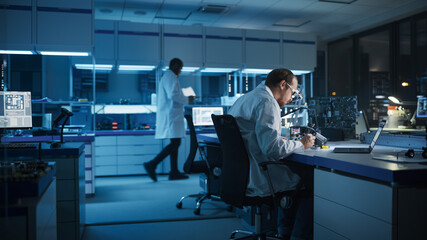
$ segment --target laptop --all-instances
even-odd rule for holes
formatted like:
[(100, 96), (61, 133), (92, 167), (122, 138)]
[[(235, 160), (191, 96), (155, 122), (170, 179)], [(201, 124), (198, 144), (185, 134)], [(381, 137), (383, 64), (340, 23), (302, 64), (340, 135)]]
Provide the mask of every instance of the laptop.
[(335, 153), (371, 153), (371, 152), (373, 149), (386, 123), (386, 121), (384, 120), (382, 120), (370, 144), (368, 147), (335, 147), (333, 151)]

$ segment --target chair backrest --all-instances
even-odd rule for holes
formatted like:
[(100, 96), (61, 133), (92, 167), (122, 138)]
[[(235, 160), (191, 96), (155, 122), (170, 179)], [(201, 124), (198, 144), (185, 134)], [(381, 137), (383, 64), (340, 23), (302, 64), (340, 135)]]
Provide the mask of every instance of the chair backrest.
[(187, 122), (189, 133), (190, 131), (190, 149), (189, 154), (185, 163), (184, 164), (184, 172), (189, 173), (191, 172), (191, 168), (195, 158), (197, 151), (198, 147), (199, 147), (198, 143), (195, 129), (191, 115), (186, 115), (184, 116)]
[(222, 165), (220, 197), (225, 202), (239, 208), (243, 207), (249, 176), (249, 157), (236, 121), (234, 117), (230, 115), (216, 115), (212, 114), (211, 116), (220, 142), (223, 155), (223, 161)]

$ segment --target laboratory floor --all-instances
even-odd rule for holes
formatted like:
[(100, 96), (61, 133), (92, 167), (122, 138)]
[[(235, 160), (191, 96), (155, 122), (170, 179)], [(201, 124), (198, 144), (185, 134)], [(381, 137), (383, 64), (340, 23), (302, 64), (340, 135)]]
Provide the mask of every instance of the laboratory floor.
[(158, 182), (153, 182), (146, 176), (104, 177), (96, 179), (96, 192), (94, 197), (86, 199), (86, 228), (83, 239), (87, 240), (102, 239), (163, 239), (227, 239), (232, 230), (241, 228), (239, 219), (235, 218), (235, 214), (227, 211), (227, 205), (222, 202), (209, 200), (202, 204), (201, 214), (198, 216), (193, 214), (195, 203), (194, 198), (185, 200), (182, 209), (177, 209), (175, 205), (181, 196), (200, 192), (199, 175), (195, 174), (186, 180), (168, 181), (166, 176), (159, 176)]

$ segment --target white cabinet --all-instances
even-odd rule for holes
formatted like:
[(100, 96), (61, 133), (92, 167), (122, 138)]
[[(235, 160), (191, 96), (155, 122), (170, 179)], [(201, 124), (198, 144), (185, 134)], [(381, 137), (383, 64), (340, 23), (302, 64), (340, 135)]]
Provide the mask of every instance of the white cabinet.
[(157, 65), (160, 61), (160, 40), (159, 25), (125, 22), (118, 22), (118, 60), (120, 64)]
[(280, 67), (282, 62), (280, 49), (281, 49), (281, 32), (265, 31), (246, 30), (246, 46), (245, 50), (246, 56), (245, 64), (247, 68), (258, 68), (271, 69)]
[(201, 67), (203, 64), (203, 59), (202, 55), (203, 49), (202, 38), (203, 40), (202, 31), (202, 27), (196, 26), (188, 26), (164, 25), (164, 62), (168, 64), (172, 58), (180, 58), (184, 62), (184, 66), (191, 67)]
[(37, 0), (36, 27), (36, 49), (39, 51), (79, 51), (88, 52), (92, 50), (93, 42), (93, 0), (87, 1), (83, 0), (71, 1)]
[(21, 1), (17, 2), (13, 1), (6, 1), (5, 4), (14, 4), (12, 5), (6, 5), (0, 8), (0, 49), (5, 50), (33, 50), (32, 41), (32, 12), (31, 1)]
[(115, 51), (116, 47), (115, 40), (115, 30), (113, 21), (97, 20), (94, 23), (94, 53), (96, 60), (97, 64), (107, 63), (112, 64), (116, 58)]
[(314, 35), (294, 33), (283, 33), (283, 63), (284, 67), (293, 70), (308, 70), (313, 71), (316, 66), (316, 39)]
[[(95, 138), (96, 168), (95, 172), (96, 176), (134, 175), (137, 174), (147, 174), (142, 164), (155, 158), (161, 150), (170, 143), (170, 139), (160, 140), (154, 138), (154, 135), (121, 135), (119, 136), (98, 136)], [(190, 138), (187, 136), (182, 139), (178, 155), (178, 167), (181, 172), (188, 155), (189, 149)], [(157, 167), (156, 172), (168, 174), (170, 170), (170, 159), (168, 155)]]
[(117, 136), (96, 136), (95, 139), (95, 176), (102, 176), (117, 175)]
[(36, 47), (38, 51), (90, 51), (93, 44), (92, 35), (93, 37), (93, 28), (92, 23), (93, 17), (92, 10), (86, 9), (68, 9), (64, 10), (60, 9), (53, 9), (45, 7), (38, 7), (37, 16), (37, 23), (36, 27), (37, 31)]
[(321, 236), (333, 236), (333, 239), (341, 239), (339, 236), (346, 239), (385, 239), (393, 239), (393, 189), (389, 186), (364, 180), (349, 177), (321, 170), (315, 169), (314, 174), (314, 239), (325, 239)]
[(48, 7), (61, 8), (66, 9), (64, 8), (73, 9), (92, 9), (93, 7), (93, 1), (89, 0), (75, 0), (71, 1), (65, 0), (37, 0), (37, 6)]
[[(118, 175), (147, 174), (142, 164), (151, 160), (162, 150), (161, 141), (154, 138), (154, 135), (130, 135), (126, 136), (117, 136), (117, 157)], [(157, 168), (157, 173), (161, 173), (161, 168), (160, 164)]]
[(233, 67), (240, 68), (242, 64), (242, 55), (243, 43), (242, 30), (238, 29), (214, 28), (206, 28), (206, 66), (211, 67)]

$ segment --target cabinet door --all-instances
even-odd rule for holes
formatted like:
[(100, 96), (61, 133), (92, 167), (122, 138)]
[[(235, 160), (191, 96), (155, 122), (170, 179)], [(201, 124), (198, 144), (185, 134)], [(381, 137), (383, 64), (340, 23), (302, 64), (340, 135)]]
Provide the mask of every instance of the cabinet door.
[(288, 33), (283, 33), (283, 58), (284, 66), (289, 69), (294, 70), (307, 70), (314, 71), (316, 64), (316, 41), (315, 36), (310, 35), (306, 34)]
[(281, 65), (280, 40), (281, 36), (280, 32), (266, 31), (262, 31), (246, 30), (246, 59), (245, 64), (247, 68), (256, 68), (271, 69), (279, 67)]
[(392, 208), (393, 192), (391, 187), (376, 183), (321, 170), (315, 169), (314, 174), (314, 223), (319, 225), (349, 239), (392, 239)]
[(93, 15), (91, 9), (58, 9), (46, 7), (37, 7), (37, 51), (91, 51), (93, 43)]
[(206, 65), (210, 67), (236, 67), (238, 68), (242, 66), (242, 49), (243, 45), (242, 30), (237, 29), (215, 28), (206, 28)]
[(184, 62), (184, 66), (193, 67), (198, 67), (202, 66), (203, 62), (202, 55), (202, 28), (194, 26), (178, 26), (164, 25), (164, 57), (165, 63), (169, 63), (172, 58), (178, 57)]
[(37, 6), (49, 7), (64, 8), (84, 9), (92, 9), (93, 7), (93, 0), (76, 0), (70, 1), (64, 0), (60, 1), (56, 0), (37, 0)]
[(137, 23), (125, 22), (119, 22), (118, 37), (118, 56), (119, 64), (138, 64), (157, 65), (160, 60), (160, 38), (159, 29), (158, 25)]
[[(114, 22), (110, 21), (96, 20), (94, 23), (94, 35), (95, 57), (98, 63), (108, 63), (112, 64), (115, 59), (115, 47), (116, 47), (115, 43), (114, 26)], [(104, 61), (106, 60), (112, 60), (110, 61)]]
[(31, 3), (27, 6), (20, 6), (5, 8), (0, 8), (0, 49), (9, 50), (33, 50), (32, 43), (32, 19), (31, 14), (32, 10)]

